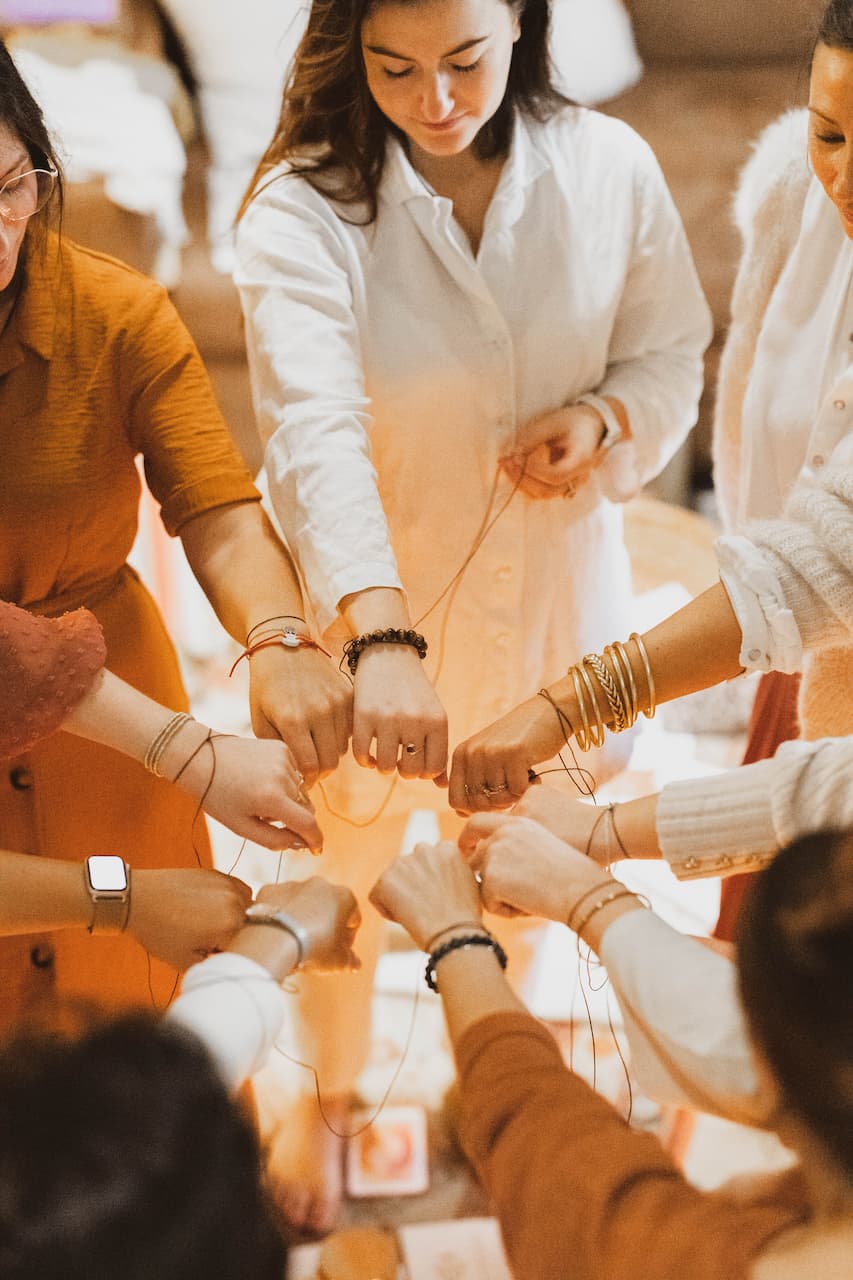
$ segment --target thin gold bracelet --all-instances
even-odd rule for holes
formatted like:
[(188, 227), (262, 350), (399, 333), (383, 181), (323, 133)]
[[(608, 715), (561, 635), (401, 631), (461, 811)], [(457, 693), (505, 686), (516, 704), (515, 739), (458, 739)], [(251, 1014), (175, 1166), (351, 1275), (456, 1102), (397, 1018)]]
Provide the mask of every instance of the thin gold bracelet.
[(600, 707), (590, 678), (583, 663), (576, 665), (591, 702), (596, 721), (594, 732), (591, 725), (589, 735), (591, 744), (597, 748), (601, 748), (605, 741), (605, 726)]
[(647, 681), (649, 700), (648, 708), (643, 713), (648, 720), (653, 719), (656, 711), (656, 691), (649, 658), (645, 644), (641, 636), (634, 631), (629, 637), (629, 641), (634, 642), (640, 656), (644, 669)]

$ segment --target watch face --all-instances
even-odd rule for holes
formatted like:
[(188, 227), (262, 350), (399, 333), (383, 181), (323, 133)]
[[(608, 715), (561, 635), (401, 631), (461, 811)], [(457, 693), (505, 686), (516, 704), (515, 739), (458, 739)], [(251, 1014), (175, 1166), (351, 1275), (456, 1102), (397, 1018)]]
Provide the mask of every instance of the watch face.
[(94, 855), (87, 858), (88, 878), (92, 889), (97, 892), (121, 892), (127, 888), (127, 878), (124, 860), (116, 855)]

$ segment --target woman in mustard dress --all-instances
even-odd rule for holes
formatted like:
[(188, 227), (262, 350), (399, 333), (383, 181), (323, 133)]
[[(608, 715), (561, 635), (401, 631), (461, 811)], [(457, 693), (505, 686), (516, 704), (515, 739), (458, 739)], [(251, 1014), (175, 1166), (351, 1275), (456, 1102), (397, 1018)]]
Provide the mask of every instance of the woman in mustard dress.
[[(169, 534), (180, 536), (192, 568), (225, 627), (240, 641), (261, 620), (302, 613), (300, 591), (290, 561), (261, 511), (258, 494), (230, 439), (194, 345), (162, 288), (115, 260), (77, 246), (48, 229), (49, 216), (61, 202), (61, 176), (40, 112), (0, 43), (0, 597), (38, 614), (54, 616), (84, 605), (96, 615), (105, 635), (108, 668), (162, 704), (184, 710), (186, 701), (175, 652), (153, 600), (126, 561), (136, 533), (140, 485), (135, 459), (142, 454), (146, 478)], [(5, 765), (0, 780), (0, 848), (69, 859), (117, 851), (138, 867), (210, 866), (210, 849), (193, 798), (109, 748), (61, 733)], [(69, 934), (7, 938), (0, 942), (0, 1028), (56, 995), (85, 995), (112, 1007), (167, 1001), (177, 977), (126, 937), (79, 937)], [(330, 662), (314, 648), (276, 646), (251, 662), (251, 705), (255, 732), (287, 740), (307, 780), (334, 767), (348, 743), (349, 688)]]

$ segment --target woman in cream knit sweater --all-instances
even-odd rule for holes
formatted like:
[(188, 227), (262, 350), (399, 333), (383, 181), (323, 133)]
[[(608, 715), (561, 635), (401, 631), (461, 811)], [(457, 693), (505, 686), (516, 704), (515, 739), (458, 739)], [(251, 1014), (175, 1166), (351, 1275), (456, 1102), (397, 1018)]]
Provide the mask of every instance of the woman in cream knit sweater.
[[(832, 0), (823, 17), (812, 66), (809, 111), (788, 113), (764, 132), (744, 173), (734, 208), (745, 250), (734, 290), (731, 327), (722, 364), (715, 431), (715, 479), (727, 533), (718, 543), (721, 582), (644, 636), (654, 691), (634, 644), (627, 647), (642, 702), (661, 702), (749, 671), (804, 672), (799, 704), (800, 732), (808, 738), (853, 732), (853, 291), (853, 2)], [(501, 797), (475, 791), (476, 778), (548, 760), (563, 743), (566, 726), (543, 698), (534, 697), (457, 748), (451, 780), (450, 802), (459, 809), (499, 807)], [(582, 723), (573, 681), (567, 676), (548, 690), (572, 727)], [(616, 718), (600, 687), (594, 689), (604, 723)]]

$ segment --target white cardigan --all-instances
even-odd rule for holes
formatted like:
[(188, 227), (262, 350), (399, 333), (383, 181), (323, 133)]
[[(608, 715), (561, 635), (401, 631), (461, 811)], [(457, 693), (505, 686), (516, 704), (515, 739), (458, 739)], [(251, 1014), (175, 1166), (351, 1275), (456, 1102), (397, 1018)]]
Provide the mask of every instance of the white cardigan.
[(736, 220), (744, 239), (744, 251), (733, 294), (731, 326), (722, 359), (718, 389), (714, 443), (715, 483), (727, 532), (718, 545), (721, 575), (743, 631), (741, 662), (748, 669), (805, 670), (800, 709), (804, 736), (815, 737), (853, 731), (853, 404), (853, 365), (833, 386), (812, 426), (805, 464), (778, 520), (755, 520), (738, 529), (737, 514), (743, 503), (744, 468), (743, 406), (761, 328), (773, 292), (797, 240), (811, 180), (806, 164), (806, 113), (792, 111), (766, 129), (744, 171), (735, 202)]

